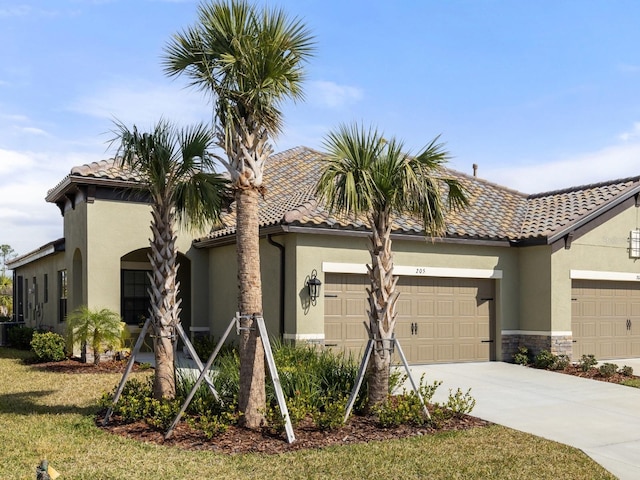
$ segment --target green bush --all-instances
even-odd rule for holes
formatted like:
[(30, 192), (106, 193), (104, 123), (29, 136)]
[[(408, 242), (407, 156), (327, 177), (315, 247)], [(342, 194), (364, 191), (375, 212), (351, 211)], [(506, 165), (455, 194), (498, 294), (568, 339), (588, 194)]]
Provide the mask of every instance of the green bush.
[(547, 350), (542, 350), (534, 357), (534, 367), (541, 369), (549, 369), (556, 361), (557, 356)]
[(617, 364), (609, 363), (603, 363), (598, 369), (599, 372), (602, 377), (608, 378), (612, 376), (616, 373), (618, 369), (618, 365)]
[(450, 411), (454, 416), (459, 417), (471, 413), (476, 404), (476, 400), (471, 395), (471, 389), (468, 389), (466, 393), (463, 393), (459, 387), (454, 394), (450, 389), (446, 409)]
[(633, 376), (633, 368), (630, 366), (625, 365), (620, 369), (619, 373), (625, 376)]
[(372, 407), (371, 411), (375, 415), (378, 425), (384, 428), (395, 428), (401, 425), (407, 424), (416, 425), (424, 425), (428, 420), (421, 403), (415, 392), (411, 392), (398, 395), (389, 395), (386, 401)]
[(581, 359), (578, 363), (579, 368), (584, 372), (588, 372), (591, 368), (596, 366), (598, 362), (593, 354), (588, 354), (590, 355), (582, 355)]
[(563, 354), (556, 356), (556, 360), (550, 369), (555, 370), (563, 370), (567, 368), (570, 364), (570, 360), (568, 356)]
[(144, 419), (147, 412), (146, 408), (147, 400), (152, 397), (152, 392), (153, 378), (151, 377), (144, 381), (136, 379), (131, 379), (126, 382), (117, 404), (113, 405), (113, 400), (115, 393), (115, 388), (112, 394), (104, 394), (99, 402), (99, 406), (104, 409), (112, 407), (114, 414), (120, 416), (124, 422), (129, 423)]
[(32, 328), (24, 326), (14, 326), (8, 328), (7, 333), (8, 340), (10, 345), (14, 348), (22, 350), (31, 350), (31, 341), (35, 330)]
[(530, 364), (531, 362), (529, 349), (524, 346), (519, 346), (517, 353), (513, 355), (513, 359), (515, 364), (523, 365), (525, 366)]
[(38, 360), (42, 362), (59, 361), (64, 360), (66, 357), (65, 349), (66, 343), (64, 337), (54, 332), (48, 332), (42, 333), (38, 332), (34, 332), (31, 342), (31, 348), (34, 352)]
[(325, 403), (323, 408), (312, 411), (312, 417), (316, 426), (322, 430), (332, 430), (338, 428), (344, 424), (344, 416), (345, 416), (348, 399), (346, 395), (342, 397), (332, 398), (325, 398)]

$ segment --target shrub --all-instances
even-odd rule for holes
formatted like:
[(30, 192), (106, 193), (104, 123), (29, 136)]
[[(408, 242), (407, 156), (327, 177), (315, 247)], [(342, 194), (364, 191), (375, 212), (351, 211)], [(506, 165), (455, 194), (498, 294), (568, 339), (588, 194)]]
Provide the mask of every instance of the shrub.
[(588, 370), (596, 366), (598, 362), (593, 354), (588, 354), (590, 355), (582, 355), (581, 359), (578, 363), (579, 368), (584, 372), (590, 371)]
[(530, 353), (528, 348), (524, 346), (518, 346), (518, 352), (513, 355), (513, 359), (515, 364), (527, 366), (530, 362)]
[(619, 371), (619, 373), (625, 376), (633, 376), (633, 368), (630, 366), (624, 365)]
[(188, 418), (187, 421), (192, 428), (202, 431), (206, 438), (210, 440), (221, 434), (225, 433), (228, 429), (230, 425), (237, 423), (237, 415), (228, 412), (218, 415), (204, 415), (204, 416)]
[(414, 391), (393, 396), (389, 395), (386, 401), (372, 407), (371, 411), (375, 415), (378, 425), (384, 428), (395, 428), (403, 424), (420, 425), (424, 425), (428, 420), (421, 403)]
[(10, 345), (14, 348), (22, 350), (31, 350), (31, 341), (35, 330), (32, 328), (24, 326), (15, 326), (8, 328), (7, 333), (8, 340)]
[(316, 426), (322, 430), (331, 430), (339, 427), (344, 424), (344, 417), (348, 400), (347, 396), (342, 396), (344, 397), (330, 399), (325, 397), (325, 404), (323, 408), (312, 410), (312, 417)]
[(556, 356), (556, 360), (550, 369), (555, 370), (563, 370), (567, 368), (570, 364), (570, 360), (568, 356), (563, 354)]
[(124, 422), (129, 423), (144, 419), (147, 412), (146, 406), (148, 401), (152, 396), (152, 386), (153, 378), (151, 377), (144, 381), (144, 382), (135, 378), (128, 380), (125, 384), (117, 404), (113, 405), (113, 400), (115, 393), (115, 388), (113, 393), (109, 394), (104, 394), (100, 400), (99, 404), (101, 408), (105, 408), (113, 407), (113, 413), (120, 416)]
[(598, 368), (600, 375), (606, 378), (608, 378), (612, 376), (616, 373), (618, 369), (618, 365), (611, 363), (604, 363)]
[(466, 393), (463, 393), (459, 387), (454, 394), (450, 389), (446, 409), (450, 411), (454, 416), (459, 417), (471, 413), (476, 404), (476, 400), (471, 395), (471, 389), (468, 389)]
[(39, 361), (43, 362), (56, 361), (60, 361), (66, 358), (65, 349), (65, 339), (60, 335), (53, 332), (44, 332), (46, 333), (35, 332), (31, 341), (31, 347)]
[(534, 367), (542, 369), (549, 369), (556, 361), (556, 355), (547, 350), (542, 350), (534, 357)]

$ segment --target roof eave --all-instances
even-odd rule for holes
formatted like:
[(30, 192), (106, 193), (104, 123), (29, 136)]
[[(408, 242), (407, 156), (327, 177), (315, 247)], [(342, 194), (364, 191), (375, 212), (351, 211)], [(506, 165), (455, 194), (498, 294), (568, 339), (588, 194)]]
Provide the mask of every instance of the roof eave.
[(93, 185), (103, 187), (107, 187), (127, 189), (140, 189), (141, 187), (138, 182), (132, 181), (91, 177), (67, 176), (62, 182), (49, 192), (45, 198), (46, 201), (52, 203), (56, 203), (64, 198), (66, 194), (81, 185)]
[(61, 238), (44, 245), (37, 249), (11, 260), (7, 262), (7, 269), (13, 270), (55, 253), (64, 251), (65, 247), (65, 238)]
[(547, 244), (552, 244), (574, 231), (587, 224), (596, 218), (626, 201), (632, 197), (636, 197), (640, 192), (640, 183), (626, 192), (608, 202), (607, 202), (584, 217), (551, 235), (546, 237), (547, 239)]

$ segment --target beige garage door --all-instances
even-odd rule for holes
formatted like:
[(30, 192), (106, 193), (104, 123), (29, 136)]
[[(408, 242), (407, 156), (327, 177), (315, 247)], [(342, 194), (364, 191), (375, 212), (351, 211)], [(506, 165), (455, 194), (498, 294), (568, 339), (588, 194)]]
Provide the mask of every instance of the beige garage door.
[[(401, 292), (397, 306), (396, 335), (410, 363), (435, 363), (477, 361), (489, 361), (494, 355), (494, 344), (491, 335), (493, 328), (493, 312), (494, 282), (488, 279), (469, 279), (422, 277), (404, 277), (399, 278), (398, 287)], [(366, 288), (368, 281), (366, 275), (342, 274), (325, 274), (325, 344), (360, 354), (366, 344), (367, 336), (363, 323), (367, 320), (366, 311), (367, 307)]]
[(574, 280), (572, 286), (572, 315), (573, 359), (578, 360), (585, 354), (593, 354), (598, 360), (634, 357), (640, 356), (640, 284), (635, 282), (618, 282), (606, 281)]

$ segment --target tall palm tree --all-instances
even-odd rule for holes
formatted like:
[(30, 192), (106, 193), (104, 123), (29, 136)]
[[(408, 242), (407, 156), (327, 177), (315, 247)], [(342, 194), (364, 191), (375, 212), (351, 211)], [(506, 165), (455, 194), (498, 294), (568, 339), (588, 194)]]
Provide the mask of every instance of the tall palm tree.
[(150, 195), (152, 214), (151, 224), (152, 236), (150, 240), (151, 284), (151, 301), (150, 314), (154, 336), (154, 353), (156, 365), (153, 389), (155, 399), (173, 398), (175, 393), (174, 351), (173, 344), (176, 339), (176, 326), (180, 320), (180, 303), (177, 298), (179, 286), (177, 274), (176, 222), (197, 231), (218, 219), (227, 191), (227, 180), (214, 173), (214, 161), (208, 151), (213, 145), (213, 136), (209, 128), (202, 124), (179, 130), (169, 122), (160, 120), (151, 133), (140, 133), (135, 125), (131, 131), (123, 123), (116, 123), (114, 142), (120, 142), (116, 158), (121, 166), (129, 168), (141, 176), (140, 188)]
[(259, 9), (243, 0), (231, 0), (200, 5), (197, 24), (174, 36), (166, 49), (164, 63), (166, 73), (171, 76), (186, 74), (191, 80), (191, 84), (211, 94), (214, 102), (216, 143), (226, 154), (218, 159), (228, 169), (235, 192), (236, 212), (236, 239), (238, 263), (238, 306), (241, 314), (239, 407), (245, 427), (256, 428), (262, 423), (266, 400), (265, 392), (264, 353), (253, 319), (253, 315), (262, 315), (262, 291), (260, 273), (258, 199), (266, 191), (263, 181), (264, 165), (272, 151), (269, 140), (281, 131), (284, 117), (280, 108), (284, 101), (302, 99), (303, 65), (313, 52), (313, 39), (300, 20), (289, 18), (282, 10)]
[(439, 236), (445, 233), (446, 196), (449, 208), (457, 208), (466, 205), (467, 201), (463, 188), (455, 179), (448, 178), (442, 167), (449, 155), (436, 138), (415, 157), (404, 152), (402, 143), (393, 138), (387, 141), (377, 130), (356, 125), (342, 125), (326, 136), (325, 143), (328, 155), (316, 188), (319, 198), (325, 202), (330, 211), (367, 216), (371, 230), (369, 249), (372, 264), (367, 266), (370, 285), (367, 289), (368, 299), (369, 335), (376, 343), (369, 365), (369, 404), (374, 405), (386, 400), (389, 386), (390, 348), (396, 321), (396, 302), (400, 293), (396, 290), (397, 277), (393, 276), (393, 253), (391, 247), (392, 215), (410, 214), (420, 218), (426, 236)]

